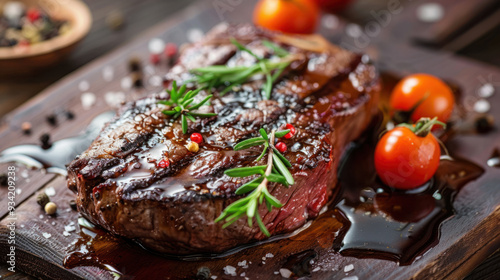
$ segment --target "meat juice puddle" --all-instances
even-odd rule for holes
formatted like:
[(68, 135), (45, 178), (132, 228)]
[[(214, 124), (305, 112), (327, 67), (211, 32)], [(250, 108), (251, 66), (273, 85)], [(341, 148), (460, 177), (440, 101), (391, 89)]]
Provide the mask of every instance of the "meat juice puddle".
[[(222, 255), (195, 255), (182, 257), (159, 255), (145, 250), (133, 242), (114, 236), (103, 230), (89, 225), (81, 227), (80, 237), (69, 250), (64, 262), (65, 267), (70, 268), (81, 266), (96, 266), (109, 270), (113, 273), (122, 276), (158, 277), (178, 266), (183, 266), (186, 271), (177, 270), (174, 275), (194, 275), (200, 267), (227, 261), (235, 264), (246, 256), (251, 255), (262, 246), (268, 246), (267, 251), (273, 253), (273, 241), (277, 249), (283, 244), (295, 244), (294, 240), (310, 231), (323, 233), (329, 231), (332, 242), (327, 245), (326, 253), (339, 254), (361, 258), (377, 258), (395, 261), (402, 265), (408, 265), (439, 242), (440, 224), (455, 213), (452, 206), (455, 196), (466, 183), (477, 178), (485, 171), (479, 166), (466, 160), (443, 156), (438, 171), (432, 180), (420, 188), (410, 191), (400, 191), (389, 188), (378, 180), (373, 165), (373, 155), (379, 129), (374, 128), (365, 134), (362, 140), (349, 146), (339, 170), (339, 191), (336, 202), (331, 204), (318, 220), (325, 217), (333, 217), (342, 223), (342, 227), (331, 229), (325, 226), (325, 222), (317, 221), (312, 222), (308, 229), (291, 235), (277, 236), (268, 241), (238, 247)], [(285, 263), (271, 269), (275, 271), (286, 267), (298, 277), (310, 275), (310, 260), (319, 256), (315, 249), (308, 248), (288, 257)], [(145, 265), (137, 265), (139, 259)], [(153, 266), (156, 269), (145, 269)]]
[[(297, 244), (297, 251), (289, 257), (284, 264), (275, 264), (274, 272), (282, 267), (287, 268), (297, 276), (306, 276), (310, 274), (310, 260), (319, 256), (315, 249), (301, 247), (295, 240), (314, 239), (316, 248), (321, 236), (327, 236), (328, 241), (321, 241), (324, 253), (339, 254), (361, 258), (377, 258), (393, 260), (403, 265), (411, 263), (439, 241), (439, 230), (442, 222), (453, 215), (452, 203), (456, 194), (466, 183), (479, 177), (484, 171), (481, 167), (465, 160), (444, 157), (436, 174), (430, 182), (418, 189), (406, 192), (394, 190), (383, 185), (377, 178), (373, 164), (373, 152), (376, 142), (379, 126), (376, 119), (373, 128), (365, 134), (362, 140), (350, 145), (339, 169), (339, 184), (336, 199), (306, 230), (292, 234), (274, 237), (267, 241), (238, 247), (223, 255), (173, 257), (175, 256), (162, 256), (148, 251), (131, 241), (118, 237), (90, 224), (81, 218), (80, 236), (70, 247), (64, 262), (66, 269), (82, 266), (96, 266), (110, 271), (113, 275), (127, 278), (139, 275), (152, 278), (164, 276), (165, 271), (170, 271), (179, 276), (194, 275), (200, 266), (210, 266), (214, 263), (226, 265), (228, 259), (235, 265), (239, 259), (250, 256), (264, 247), (267, 252), (276, 253), (283, 246), (290, 244)], [(54, 142), (50, 149), (43, 149), (36, 145), (21, 145), (7, 149), (0, 154), (0, 161), (16, 161), (55, 173), (65, 175), (65, 165), (89, 146), (102, 127), (114, 114), (109, 112), (95, 117), (83, 135)], [(491, 166), (498, 166), (498, 152), (487, 163)], [(334, 219), (341, 226), (329, 226)]]

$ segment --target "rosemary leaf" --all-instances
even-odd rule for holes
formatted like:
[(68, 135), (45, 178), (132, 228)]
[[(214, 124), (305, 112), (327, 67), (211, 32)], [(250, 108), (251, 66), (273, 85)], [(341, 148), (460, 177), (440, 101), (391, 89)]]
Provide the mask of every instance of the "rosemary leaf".
[(262, 221), (260, 215), (257, 214), (256, 217), (257, 222), (259, 227), (263, 234), (267, 236), (268, 238), (270, 235), (270, 234), (266, 227)]
[(188, 108), (188, 110), (195, 110), (202, 106), (207, 102), (213, 97), (213, 95), (209, 95), (207, 96), (199, 103), (195, 105)]
[(187, 113), (185, 114), (186, 118), (187, 118), (193, 122), (197, 121), (196, 120), (190, 113)]
[(270, 182), (274, 182), (282, 184), (286, 186), (288, 186), (288, 182), (286, 180), (284, 176), (278, 174), (274, 174), (272, 173), (266, 176), (266, 177)]
[(268, 149), (268, 144), (267, 142), (263, 143), (265, 144), (265, 148), (264, 149), (260, 155), (255, 161), (257, 162), (261, 160), (262, 158), (266, 153)]
[(294, 184), (294, 180), (291, 174), (278, 156), (274, 153), (273, 154), (273, 162), (280, 174), (282, 174), (285, 178), (288, 183), (288, 184), (292, 185)]
[(276, 155), (286, 167), (291, 167), (291, 163), (278, 151), (274, 146), (272, 147), (274, 151), (274, 155)]
[(263, 42), (262, 40), (262, 44), (268, 48), (273, 50), (274, 54), (275, 54), (280, 57), (284, 57), (288, 55), (289, 53), (289, 52), (277, 45), (267, 40), (264, 40)]
[(269, 193), (267, 189), (265, 189), (262, 191), (267, 202), (273, 206), (277, 208), (281, 208), (283, 206), (281, 202)]
[(182, 126), (183, 135), (184, 134), (188, 133), (187, 132), (188, 126), (186, 117), (183, 113), (181, 116)]
[(261, 58), (254, 53), (249, 49), (244, 46), (235, 39), (233, 38), (230, 39), (230, 40), (240, 51), (244, 51), (248, 53), (254, 57), (257, 61), (261, 61)]
[(177, 112), (178, 111), (169, 110), (171, 111), (167, 110), (165, 110), (161, 112), (163, 113), (163, 114), (171, 116), (171, 115), (175, 115)]
[(259, 130), (259, 132), (266, 141), (269, 141), (268, 135), (266, 131), (262, 128)]
[(169, 106), (173, 105), (173, 102), (170, 100), (161, 100), (163, 101), (159, 101), (158, 104), (169, 105)]
[(278, 138), (280, 138), (284, 136), (290, 132), (290, 129), (285, 129), (287, 130), (278, 131), (275, 133), (275, 137)]
[(235, 145), (233, 148), (236, 151), (246, 149), (254, 146), (263, 145), (266, 141), (261, 137), (254, 137), (256, 138), (251, 138), (243, 141)]
[(190, 115), (197, 117), (208, 117), (217, 116), (217, 114), (215, 113), (203, 113), (189, 112)]
[(263, 175), (265, 170), (267, 166), (265, 165), (261, 165), (263, 166), (242, 167), (237, 168), (229, 169), (224, 172), (227, 176), (232, 177), (245, 177), (257, 174), (259, 174)]
[(258, 187), (259, 184), (263, 181), (264, 177), (261, 176), (261, 177), (256, 178), (244, 184), (238, 188), (235, 192), (235, 194), (239, 195), (247, 193), (253, 190)]

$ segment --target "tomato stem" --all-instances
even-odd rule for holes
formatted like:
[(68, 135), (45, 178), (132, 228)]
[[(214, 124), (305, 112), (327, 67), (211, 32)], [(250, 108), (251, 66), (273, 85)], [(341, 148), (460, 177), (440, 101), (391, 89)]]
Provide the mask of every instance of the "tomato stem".
[(443, 127), (444, 128), (446, 128), (446, 124), (437, 120), (437, 116), (432, 119), (428, 118), (420, 118), (415, 125), (405, 124), (401, 124), (397, 126), (400, 126), (405, 127), (411, 130), (416, 135), (420, 137), (424, 137), (428, 135), (431, 131), (433, 126), (435, 125), (439, 125)]
[(418, 101), (408, 110), (398, 110), (394, 111), (394, 114), (392, 118), (396, 123), (405, 123), (410, 121), (413, 114), (417, 108), (418, 107), (429, 97), (430, 93), (426, 92), (424, 96)]

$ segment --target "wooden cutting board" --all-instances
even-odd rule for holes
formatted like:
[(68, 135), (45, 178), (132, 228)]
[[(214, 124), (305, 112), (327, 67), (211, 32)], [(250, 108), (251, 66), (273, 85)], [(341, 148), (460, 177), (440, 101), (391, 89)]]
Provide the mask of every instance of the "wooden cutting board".
[[(219, 280), (236, 278), (226, 274), (224, 268), (228, 266), (235, 267), (239, 278), (249, 277), (264, 279), (281, 278), (279, 271), (291, 257), (297, 256), (307, 258), (314, 252), (310, 275), (312, 279), (338, 279), (355, 276), (359, 279), (424, 279), (461, 278), (500, 247), (500, 169), (491, 167), (486, 164), (495, 148), (500, 148), (500, 131), (496, 129), (486, 135), (466, 134), (457, 136), (449, 143), (455, 156), (465, 158), (483, 167), (486, 172), (476, 180), (467, 184), (458, 194), (453, 205), (456, 214), (441, 225), (439, 243), (411, 265), (399, 266), (396, 262), (370, 258), (360, 259), (333, 254), (322, 254), (322, 249), (334, 237), (326, 235), (321, 239), (321, 233), (305, 231), (293, 238), (293, 242), (280, 241), (248, 249), (226, 258), (203, 262)], [(168, 21), (148, 31), (133, 42), (71, 74), (19, 108), (5, 118), (0, 129), (0, 150), (19, 144), (38, 143), (41, 133), (49, 132), (53, 141), (77, 135), (83, 131), (93, 118), (111, 108), (105, 101), (110, 92), (123, 92), (129, 100), (163, 89), (155, 82), (167, 69), (164, 62), (159, 66), (148, 65), (147, 44), (150, 38), (155, 37), (180, 44), (196, 37), (221, 21), (238, 22), (249, 22), (253, 2), (231, 1), (212, 2), (203, 1)], [(38, 277), (60, 279), (113, 279), (108, 271), (95, 267), (80, 267), (68, 270), (61, 266), (67, 247), (78, 238), (77, 212), (71, 210), (68, 203), (74, 197), (66, 188), (64, 177), (16, 166), (16, 268)], [(425, 72), (439, 76), (458, 86), (462, 93), (459, 103), (470, 108), (478, 98), (478, 89), (485, 83), (490, 83), (500, 91), (500, 70), (445, 53), (420, 49), (404, 44), (398, 44), (384, 36), (369, 37), (369, 45), (360, 45), (352, 34), (346, 31), (346, 23), (327, 17), (319, 32), (334, 43), (368, 53), (383, 72), (400, 77), (410, 73)], [(145, 89), (137, 90), (127, 88), (128, 78), (127, 62), (133, 55), (143, 60)], [(0, 188), (0, 214), (1, 218), (0, 256), (4, 262), (9, 248), (7, 237), (7, 188)], [(50, 198), (60, 206), (56, 217), (46, 216), (36, 203), (36, 193), (47, 189), (55, 191), (56, 195)], [(81, 96), (88, 91), (98, 97), (95, 104), (89, 110), (82, 107)], [(323, 217), (315, 223), (323, 223), (326, 228), (337, 229), (342, 225), (332, 217)], [(176, 262), (177, 267), (164, 271), (164, 278), (179, 278), (175, 271), (193, 264)], [(500, 111), (495, 108), (500, 102), (498, 93), (488, 99), (492, 107), (491, 114), (500, 121)], [(141, 251), (137, 256), (137, 266), (143, 266), (148, 269), (158, 269), (161, 258), (152, 263), (141, 263)], [(26, 121), (32, 122), (32, 135), (22, 135), (21, 124)], [(44, 117), (55, 112), (58, 114), (58, 123), (55, 127), (48, 124)], [(73, 120), (65, 119), (61, 110), (70, 110), (76, 114)], [(65, 227), (75, 225), (77, 230), (64, 234)], [(4, 173), (11, 164), (0, 164), (0, 171)], [(237, 264), (244, 260), (250, 263), (247, 268)], [(268, 252), (274, 252), (273, 257), (263, 261)], [(185, 278), (192, 278), (196, 271), (191, 271)], [(352, 264), (353, 270), (343, 271)]]

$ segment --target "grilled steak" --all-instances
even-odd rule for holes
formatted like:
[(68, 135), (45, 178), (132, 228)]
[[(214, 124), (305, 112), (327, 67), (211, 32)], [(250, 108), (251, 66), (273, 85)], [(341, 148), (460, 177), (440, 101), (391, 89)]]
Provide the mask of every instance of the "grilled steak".
[[(303, 59), (293, 62), (274, 85), (271, 100), (263, 100), (261, 91), (263, 80), (256, 78), (236, 88), (222, 96), (215, 92), (210, 105), (201, 107), (202, 112), (216, 112), (218, 116), (188, 121), (188, 134), (183, 134), (179, 120), (171, 121), (161, 111), (166, 108), (157, 101), (168, 99), (168, 94), (156, 94), (124, 105), (88, 149), (69, 165), (68, 185), (77, 195), (76, 201), (80, 212), (92, 222), (116, 234), (136, 240), (147, 247), (164, 253), (183, 254), (224, 251), (238, 245), (266, 238), (257, 226), (249, 227), (245, 219), (241, 219), (224, 230), (221, 223), (213, 223), (224, 208), (241, 197), (233, 193), (236, 189), (251, 178), (231, 178), (223, 174), (225, 170), (236, 167), (265, 164), (266, 156), (259, 162), (254, 162), (260, 151), (259, 147), (235, 152), (232, 147), (241, 140), (258, 136), (258, 129), (284, 129), (285, 124), (292, 123), (297, 131), (293, 138), (282, 140), (289, 146), (285, 156), (292, 164), (291, 172), (296, 183), (288, 188), (276, 183), (267, 185), (271, 193), (285, 205), (269, 212), (263, 204), (258, 210), (271, 235), (287, 233), (297, 229), (316, 216), (332, 196), (337, 180), (337, 169), (343, 150), (349, 142), (357, 138), (368, 125), (375, 111), (380, 87), (374, 67), (364, 62), (361, 56), (334, 46), (317, 36), (304, 37), (300, 39), (262, 30), (250, 25), (219, 25), (202, 40), (183, 49), (177, 64), (166, 75), (166, 83), (176, 80), (178, 84), (191, 78), (190, 69), (210, 65), (247, 65), (255, 63), (255, 58), (237, 49), (229, 40), (235, 38), (259, 56), (272, 57), (274, 53), (261, 43), (265, 39), (278, 44), (292, 54), (299, 54)], [(205, 139), (197, 153), (188, 152), (186, 145), (192, 132), (200, 132)], [(157, 163), (167, 157), (171, 165), (162, 169)], [(200, 98), (209, 94), (201, 91)]]

